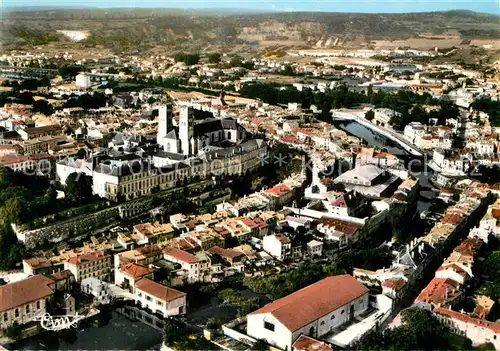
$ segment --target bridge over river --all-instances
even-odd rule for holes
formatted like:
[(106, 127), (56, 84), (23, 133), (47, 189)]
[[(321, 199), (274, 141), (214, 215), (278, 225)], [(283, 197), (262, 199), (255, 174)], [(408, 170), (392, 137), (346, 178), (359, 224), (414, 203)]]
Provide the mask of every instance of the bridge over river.
[(353, 121), (358, 123), (375, 132), (396, 143), (403, 149), (410, 154), (417, 157), (422, 157), (425, 153), (420, 149), (406, 140), (405, 138), (395, 132), (388, 129), (384, 127), (373, 124), (362, 117), (349, 113), (336, 111), (332, 111), (332, 116), (333, 120), (340, 121)]

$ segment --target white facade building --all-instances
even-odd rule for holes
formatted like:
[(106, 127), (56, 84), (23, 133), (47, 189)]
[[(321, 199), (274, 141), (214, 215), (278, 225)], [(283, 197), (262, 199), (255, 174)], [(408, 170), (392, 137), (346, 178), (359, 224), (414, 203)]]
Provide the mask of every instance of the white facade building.
[(82, 280), (81, 283), (81, 288), (82, 292), (90, 295), (94, 296), (94, 301), (95, 301), (101, 304), (108, 304), (111, 302), (109, 289), (108, 288), (108, 284), (94, 277), (90, 277)]
[(75, 85), (79, 88), (87, 89), (92, 86), (92, 82), (91, 81), (90, 76), (84, 73), (81, 73), (77, 75), (75, 79)]
[(186, 313), (186, 294), (177, 290), (165, 286), (147, 278), (143, 278), (136, 283), (135, 296), (136, 304), (149, 309), (153, 312), (159, 313), (166, 317), (176, 315), (181, 315)]
[(42, 275), (36, 275), (26, 279), (16, 282), (1, 286), (0, 287), (0, 330), (6, 329), (15, 323), (22, 325), (32, 321), (36, 318), (42, 316), (46, 311), (47, 302), (53, 297), (55, 283), (50, 279)]
[(294, 342), (302, 335), (314, 337), (321, 337), (342, 325), (350, 321), (368, 309), (369, 305), (369, 298), (368, 289), (350, 275), (328, 277), (281, 299), (275, 301), (247, 315), (247, 334), (252, 337), (265, 340), (269, 344), (284, 350), (291, 350)]
[(279, 260), (283, 260), (291, 255), (291, 243), (289, 239), (283, 234), (276, 234), (274, 235), (268, 235), (263, 238), (263, 249), (271, 255)]
[(323, 244), (322, 242), (315, 240), (313, 240), (307, 243), (307, 251), (310, 256), (321, 256), (322, 254)]
[(477, 346), (484, 343), (492, 343), (496, 350), (500, 350), (500, 323), (491, 322), (483, 319), (474, 318), (468, 315), (464, 314), (443, 307), (439, 307), (434, 310), (434, 313), (442, 323), (449, 327), (453, 331), (466, 337), (472, 340), (472, 345)]

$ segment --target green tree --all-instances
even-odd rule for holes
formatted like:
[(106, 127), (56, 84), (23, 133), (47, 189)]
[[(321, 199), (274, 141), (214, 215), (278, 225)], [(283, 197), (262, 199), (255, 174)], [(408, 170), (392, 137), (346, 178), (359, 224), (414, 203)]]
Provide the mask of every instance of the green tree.
[(281, 71), (282, 76), (283, 75), (290, 76), (294, 76), (295, 74), (295, 72), (292, 66), (290, 65), (285, 65)]
[(60, 67), (59, 68), (59, 73), (63, 79), (75, 79), (76, 75), (78, 75), (80, 72), (85, 70), (82, 66), (72, 65), (64, 65)]
[(221, 321), (214, 317), (209, 319), (208, 320), (206, 324), (206, 329), (214, 331), (220, 329), (221, 325)]
[(82, 148), (80, 148), (77, 152), (75, 156), (76, 156), (76, 158), (80, 159), (84, 159), (86, 157), (87, 153), (86, 149)]
[(369, 120), (367, 121), (372, 121), (374, 118), (375, 113), (374, 112), (371, 108), (370, 110), (365, 113), (365, 119)]
[(3, 225), (5, 226), (0, 227), (0, 269), (3, 270), (13, 269), (22, 259), (27, 257), (27, 253), (22, 243), (18, 241), (16, 236), (12, 230), (9, 226)]
[(251, 350), (256, 351), (268, 351), (269, 349), (269, 347), (265, 341), (261, 339), (258, 339), (257, 342), (252, 345)]
[(490, 280), (495, 281), (500, 283), (500, 251), (496, 251), (491, 253), (485, 261), (483, 266), (484, 272), (490, 279)]
[(368, 101), (372, 101), (371, 100), (373, 96), (373, 87), (371, 84), (367, 87), (366, 94)]
[(41, 113), (48, 116), (53, 114), (54, 113), (54, 109), (52, 105), (45, 100), (38, 100), (33, 103), (33, 106), (32, 111), (36, 113)]
[(47, 206), (52, 207), (56, 206), (57, 197), (57, 193), (56, 189), (52, 186), (49, 186), (44, 196)]
[(29, 105), (33, 105), (35, 101), (33, 98), (33, 94), (30, 92), (25, 91), (25, 92), (20, 93), (18, 97), (17, 98), (17, 102), (20, 104)]
[(475, 349), (478, 351), (492, 351), (496, 350), (494, 345), (490, 342), (486, 343), (484, 343), (480, 345), (478, 345)]
[(22, 222), (22, 217), (25, 211), (26, 207), (23, 201), (19, 198), (9, 198), (3, 205), (0, 209), (0, 215), (4, 223), (13, 223), (18, 224)]
[(66, 185), (65, 189), (66, 193), (66, 197), (72, 202), (80, 205), (88, 201), (92, 198), (92, 178), (87, 176), (83, 173), (78, 173), (74, 172), (69, 175), (66, 181)]
[(6, 336), (11, 339), (16, 340), (21, 336), (23, 329), (23, 327), (19, 324), (17, 322), (13, 322), (15, 323), (8, 327), (7, 327), (5, 331), (5, 336)]
[(10, 168), (4, 167), (0, 167), (0, 189), (4, 189), (15, 185), (15, 180), (14, 171)]
[(215, 64), (220, 62), (221, 58), (221, 54), (219, 53), (212, 53), (208, 55), (208, 59), (209, 63), (213, 63)]
[(167, 346), (171, 346), (182, 339), (184, 334), (179, 322), (173, 318), (171, 317), (170, 317), (165, 320), (164, 337), (164, 342)]

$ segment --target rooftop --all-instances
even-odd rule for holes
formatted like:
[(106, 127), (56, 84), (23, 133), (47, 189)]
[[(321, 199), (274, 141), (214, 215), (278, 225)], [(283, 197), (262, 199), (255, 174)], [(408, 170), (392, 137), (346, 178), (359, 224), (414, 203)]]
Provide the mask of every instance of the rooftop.
[[(301, 328), (327, 314), (338, 309), (352, 301), (368, 293), (369, 290), (350, 275), (341, 275), (328, 277), (320, 281), (283, 298), (277, 300), (249, 314), (253, 315), (266, 313), (270, 313), (278, 320), (289, 330), (293, 332)], [(300, 305), (300, 309), (296, 308)]]
[(170, 248), (165, 251), (165, 258), (171, 257), (178, 261), (179, 261), (192, 264), (193, 263), (197, 263), (199, 260), (193, 255), (187, 252), (177, 248)]
[(324, 342), (317, 340), (305, 335), (301, 335), (294, 343), (292, 346), (294, 350), (299, 351), (333, 351), (333, 350), (329, 345)]
[(465, 314), (454, 311), (453, 310), (441, 307), (434, 308), (435, 313), (457, 320), (485, 328), (489, 329), (495, 333), (500, 335), (500, 323), (491, 322), (484, 319), (475, 318)]
[(125, 274), (134, 278), (139, 278), (152, 273), (154, 272), (154, 270), (135, 263), (127, 263), (129, 264), (125, 264), (120, 267), (120, 271)]
[(82, 255), (74, 256), (68, 259), (68, 264), (75, 265), (79, 265), (89, 263), (87, 262), (92, 262), (109, 258), (111, 258), (111, 255), (107, 255), (102, 251), (97, 251), (99, 252), (95, 252), (87, 254)]
[(20, 306), (48, 297), (54, 293), (50, 285), (54, 283), (51, 279), (41, 275), (36, 275), (23, 280), (9, 284), (0, 286), (0, 311), (7, 311)]
[(185, 297), (186, 294), (177, 290), (170, 288), (166, 286), (153, 281), (147, 278), (143, 278), (136, 283), (136, 288), (141, 291), (145, 293), (153, 296), (158, 299), (162, 301), (167, 302), (175, 300), (179, 298)]

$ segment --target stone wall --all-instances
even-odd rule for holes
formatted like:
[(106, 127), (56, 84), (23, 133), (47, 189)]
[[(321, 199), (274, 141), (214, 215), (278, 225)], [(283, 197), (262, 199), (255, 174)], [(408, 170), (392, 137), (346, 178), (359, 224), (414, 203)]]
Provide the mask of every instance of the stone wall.
[(55, 243), (68, 239), (84, 235), (91, 235), (92, 231), (110, 224), (118, 218), (118, 205), (95, 213), (83, 215), (42, 228), (22, 231), (15, 227), (13, 227), (19, 241), (23, 241), (27, 248), (32, 249), (40, 245), (46, 240)]

